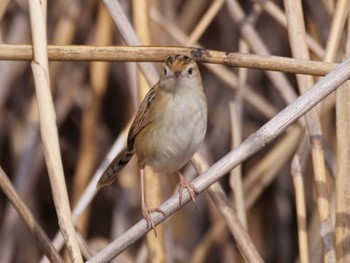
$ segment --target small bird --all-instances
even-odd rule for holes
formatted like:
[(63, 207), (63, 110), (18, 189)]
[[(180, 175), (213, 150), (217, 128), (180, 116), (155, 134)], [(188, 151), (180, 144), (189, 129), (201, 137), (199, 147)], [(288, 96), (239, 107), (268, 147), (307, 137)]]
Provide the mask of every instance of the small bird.
[[(160, 79), (150, 90), (143, 100), (136, 114), (128, 134), (127, 143), (126, 148), (119, 153), (104, 172), (98, 182), (97, 189), (113, 183), (120, 171), (125, 167), (135, 153), (138, 159), (138, 164), (141, 170), (140, 174), (141, 180), (141, 211), (148, 224), (154, 229), (154, 225), (149, 214), (156, 211), (165, 214), (159, 208), (153, 209), (148, 209), (145, 203), (144, 194), (144, 174), (143, 170), (146, 165), (152, 168), (155, 173), (162, 174), (168, 174), (177, 171), (188, 163), (201, 144), (205, 136), (207, 125), (207, 101), (204, 92), (200, 72), (196, 63), (190, 57), (183, 55), (177, 55), (167, 58), (164, 64)], [(178, 172), (180, 180), (179, 196), (181, 204), (182, 192), (185, 187), (190, 195), (193, 202), (197, 191), (193, 185), (189, 182)]]

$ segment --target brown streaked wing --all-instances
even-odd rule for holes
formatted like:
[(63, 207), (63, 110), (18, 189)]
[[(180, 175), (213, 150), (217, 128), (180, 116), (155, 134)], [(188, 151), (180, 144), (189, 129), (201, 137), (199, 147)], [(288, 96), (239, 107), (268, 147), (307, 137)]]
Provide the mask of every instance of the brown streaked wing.
[(159, 82), (155, 84), (155, 85), (146, 95), (141, 104), (134, 119), (129, 131), (128, 135), (127, 144), (128, 149), (130, 150), (134, 148), (135, 137), (141, 130), (152, 122), (154, 118), (153, 118), (152, 114), (150, 114), (149, 108), (156, 95), (156, 89), (158, 89), (159, 83)]

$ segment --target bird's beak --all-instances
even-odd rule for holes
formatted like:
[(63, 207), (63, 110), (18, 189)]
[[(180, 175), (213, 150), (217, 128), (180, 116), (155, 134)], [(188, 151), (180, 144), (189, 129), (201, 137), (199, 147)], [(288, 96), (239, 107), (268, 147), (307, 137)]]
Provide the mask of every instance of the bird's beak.
[(181, 72), (180, 71), (176, 71), (175, 73), (174, 71), (175, 78), (178, 78), (180, 76)]

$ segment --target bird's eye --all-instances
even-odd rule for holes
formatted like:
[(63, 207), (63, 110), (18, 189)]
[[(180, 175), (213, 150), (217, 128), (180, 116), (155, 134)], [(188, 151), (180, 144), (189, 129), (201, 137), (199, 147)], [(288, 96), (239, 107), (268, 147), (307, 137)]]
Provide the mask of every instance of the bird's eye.
[(188, 74), (191, 75), (192, 75), (193, 71), (193, 69), (191, 68), (188, 69)]
[(167, 68), (164, 67), (164, 74), (166, 77), (167, 73)]

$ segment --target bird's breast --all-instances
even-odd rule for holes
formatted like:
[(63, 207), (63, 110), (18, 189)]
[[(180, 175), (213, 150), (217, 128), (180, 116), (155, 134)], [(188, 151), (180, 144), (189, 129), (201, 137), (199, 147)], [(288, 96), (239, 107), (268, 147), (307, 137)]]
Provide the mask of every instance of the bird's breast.
[(196, 90), (194, 94), (183, 94), (180, 96), (174, 95), (168, 102), (159, 116), (159, 120), (155, 122), (142, 132), (142, 142), (136, 138), (135, 145), (135, 151), (141, 165), (149, 165), (157, 172), (165, 173), (174, 171), (184, 166), (198, 149), (204, 138), (207, 126), (207, 105), (205, 96), (203, 92)]

